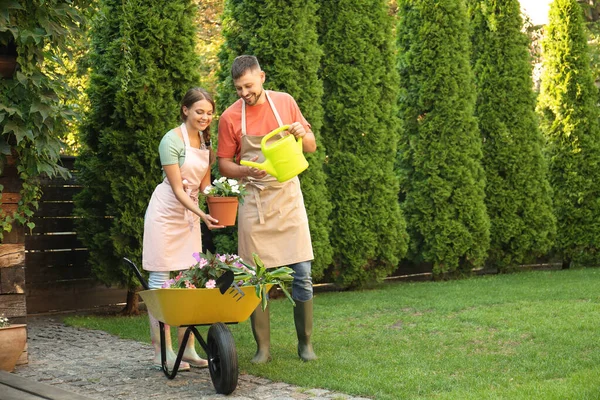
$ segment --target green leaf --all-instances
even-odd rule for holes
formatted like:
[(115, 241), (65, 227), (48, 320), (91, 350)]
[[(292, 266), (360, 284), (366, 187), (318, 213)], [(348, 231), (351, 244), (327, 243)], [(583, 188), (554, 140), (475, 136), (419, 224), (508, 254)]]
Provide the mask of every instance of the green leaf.
[(19, 71), (16, 72), (16, 77), (18, 81), (21, 85), (26, 86), (28, 79), (24, 74)]
[(26, 135), (26, 130), (21, 126), (17, 124), (13, 121), (9, 121), (4, 127), (3, 135), (8, 133), (13, 132), (17, 140), (17, 144), (19, 144)]
[(43, 121), (46, 120), (52, 111), (51, 107), (45, 104), (41, 103), (37, 101), (34, 101), (30, 109), (30, 114), (32, 114), (36, 112), (41, 114)]
[(15, 113), (21, 117), (22, 117), (22, 113), (21, 112), (18, 108), (12, 107), (8, 107), (2, 104), (0, 104), (0, 110), (6, 111), (10, 116), (14, 115)]
[(0, 154), (6, 155), (10, 155), (11, 153), (11, 146), (3, 139), (5, 138), (0, 138)]
[(22, 10), (24, 9), (21, 5), (19, 1), (15, 0), (0, 0), (0, 9), (6, 10), (11, 9)]

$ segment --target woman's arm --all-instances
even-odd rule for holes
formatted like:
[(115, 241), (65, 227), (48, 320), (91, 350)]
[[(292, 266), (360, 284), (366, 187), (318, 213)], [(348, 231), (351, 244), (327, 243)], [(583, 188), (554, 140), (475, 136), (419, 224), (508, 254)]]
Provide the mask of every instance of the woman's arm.
[[(173, 164), (171, 165), (164, 165), (163, 167), (174, 194), (177, 199), (184, 207), (198, 215), (205, 223), (209, 229), (218, 228), (223, 228), (223, 225), (218, 225), (218, 220), (203, 212), (198, 206), (184, 191), (180, 169), (178, 164)], [(208, 178), (210, 181), (210, 173), (208, 173)], [(202, 180), (204, 181), (207, 176)]]

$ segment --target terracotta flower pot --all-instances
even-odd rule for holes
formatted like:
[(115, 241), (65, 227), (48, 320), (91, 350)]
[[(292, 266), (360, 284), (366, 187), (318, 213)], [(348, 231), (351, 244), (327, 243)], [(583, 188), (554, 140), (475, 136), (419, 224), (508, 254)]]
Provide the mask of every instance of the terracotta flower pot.
[(13, 324), (9, 326), (0, 328), (0, 370), (11, 372), (14, 370), (15, 366), (25, 347), (27, 340), (26, 324)]
[(207, 196), (207, 202), (209, 210), (210, 215), (218, 220), (220, 225), (229, 226), (235, 225), (237, 213), (238, 205), (238, 201), (237, 197), (221, 197)]
[(15, 72), (17, 63), (16, 56), (4, 55), (0, 55), (0, 76), (4, 78), (12, 78)]

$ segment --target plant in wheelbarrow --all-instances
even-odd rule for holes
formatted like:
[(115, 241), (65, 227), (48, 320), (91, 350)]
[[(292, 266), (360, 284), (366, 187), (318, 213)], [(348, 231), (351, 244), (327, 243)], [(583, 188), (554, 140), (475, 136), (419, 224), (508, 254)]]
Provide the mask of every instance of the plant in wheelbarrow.
[(271, 270), (266, 268), (258, 255), (253, 253), (254, 265), (248, 264), (238, 256), (233, 254), (220, 255), (208, 253), (194, 253), (193, 257), (198, 261), (188, 269), (179, 273), (176, 277), (165, 282), (162, 288), (205, 288), (212, 289), (217, 288), (217, 283), (222, 288), (229, 288), (233, 295), (237, 290), (240, 295), (239, 288), (246, 286), (254, 286), (257, 299), (261, 299), (261, 305), (264, 311), (267, 305), (269, 289), (274, 285), (278, 285), (289, 301), (295, 306), (295, 303), (287, 289), (287, 283), (291, 282), (293, 270), (288, 267), (281, 267)]
[[(295, 304), (285, 285), (292, 280), (293, 270), (287, 267), (268, 270), (257, 255), (253, 255), (254, 265), (249, 264), (236, 255), (227, 254), (223, 255), (208, 253), (193, 253), (196, 263), (173, 279), (166, 282), (161, 289), (146, 290), (139, 293), (149, 310), (160, 322), (162, 367), (165, 374), (169, 379), (173, 379), (177, 372), (189, 335), (193, 334), (207, 354), (211, 378), (217, 393), (228, 394), (236, 389), (238, 377), (238, 358), (233, 337), (226, 324), (242, 322), (246, 320), (261, 301), (263, 309), (267, 306), (269, 289), (274, 285), (278, 285), (292, 304)], [(164, 347), (164, 324), (187, 327), (172, 372), (168, 369)], [(199, 325), (210, 325), (206, 342), (195, 327)]]

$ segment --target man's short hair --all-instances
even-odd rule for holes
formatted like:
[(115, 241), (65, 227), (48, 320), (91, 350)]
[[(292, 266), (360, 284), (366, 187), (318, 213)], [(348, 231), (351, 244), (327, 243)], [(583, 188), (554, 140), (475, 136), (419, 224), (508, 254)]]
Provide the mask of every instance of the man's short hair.
[(243, 76), (246, 72), (258, 69), (260, 70), (260, 66), (258, 61), (256, 57), (251, 55), (242, 55), (235, 58), (232, 64), (231, 71), (232, 76), (233, 80), (236, 80)]

